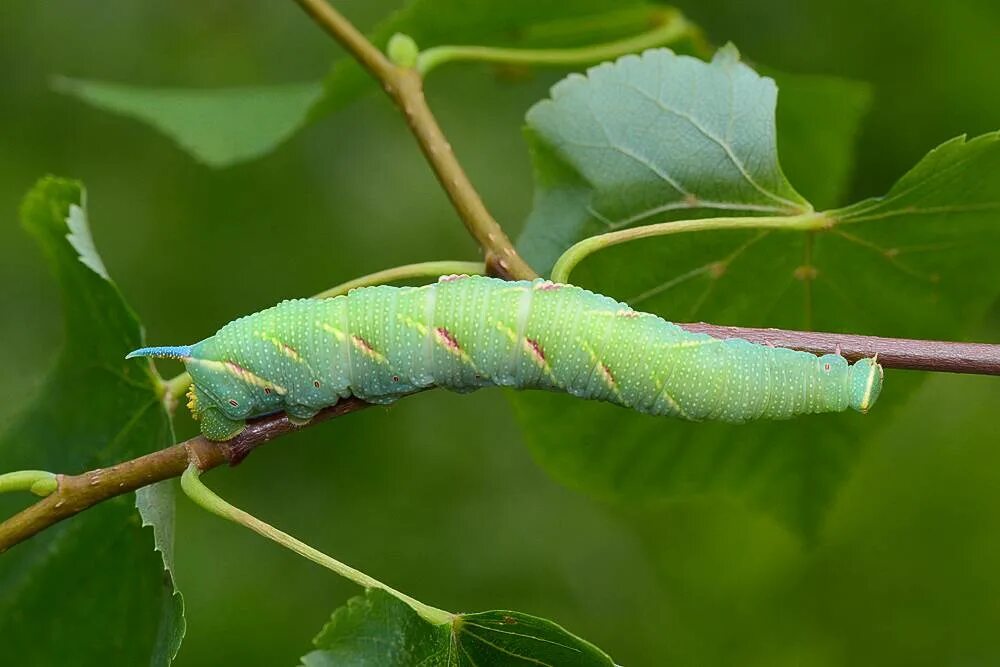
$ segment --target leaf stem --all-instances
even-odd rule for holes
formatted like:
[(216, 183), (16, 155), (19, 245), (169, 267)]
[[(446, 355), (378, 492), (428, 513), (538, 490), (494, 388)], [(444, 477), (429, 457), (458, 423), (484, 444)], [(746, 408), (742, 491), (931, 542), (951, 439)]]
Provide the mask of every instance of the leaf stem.
[[(163, 385), (164, 399), (171, 408), (177, 404), (177, 402), (183, 399), (192, 381), (191, 376), (185, 372), (168, 380), (163, 381)], [(167, 410), (172, 413), (172, 408)]]
[(679, 233), (703, 231), (765, 229), (794, 230), (807, 230), (824, 229), (833, 225), (834, 221), (823, 213), (810, 212), (797, 215), (781, 216), (735, 217), (721, 217), (667, 222), (619, 230), (586, 238), (567, 249), (556, 262), (551, 273), (551, 279), (555, 282), (568, 283), (571, 272), (586, 257), (600, 250), (616, 245), (639, 239), (663, 236)]
[(489, 272), (505, 278), (528, 279), (537, 277), (537, 273), (518, 255), (507, 235), (489, 212), (458, 160), (426, 101), (421, 74), (415, 69), (394, 64), (348, 21), (325, 0), (295, 0), (313, 20), (331, 35), (382, 84), (383, 88), (403, 114), (421, 149), (467, 230), (485, 251), (485, 262)]
[(385, 284), (391, 282), (415, 278), (436, 277), (452, 274), (458, 274), (479, 275), (485, 273), (485, 265), (481, 262), (455, 261), (430, 261), (398, 266), (386, 269), (351, 280), (318, 293), (312, 298), (323, 299), (343, 295), (356, 288)]
[(691, 35), (698, 30), (679, 11), (670, 9), (657, 12), (658, 25), (647, 31), (624, 39), (580, 47), (552, 49), (524, 49), (461, 45), (446, 45), (431, 47), (421, 52), (417, 58), (416, 69), (424, 76), (434, 69), (449, 62), (472, 61), (503, 64), (517, 64), (539, 66), (575, 66), (601, 62), (646, 49), (669, 44)]
[(367, 589), (373, 588), (380, 589), (392, 595), (409, 606), (419, 615), (430, 623), (437, 625), (451, 622), (454, 617), (451, 613), (427, 605), (377, 580), (362, 572), (339, 561), (225, 501), (201, 482), (200, 477), (202, 471), (192, 462), (181, 476), (181, 486), (188, 497), (201, 507), (223, 518), (243, 526), (279, 544), (303, 557), (344, 577)]

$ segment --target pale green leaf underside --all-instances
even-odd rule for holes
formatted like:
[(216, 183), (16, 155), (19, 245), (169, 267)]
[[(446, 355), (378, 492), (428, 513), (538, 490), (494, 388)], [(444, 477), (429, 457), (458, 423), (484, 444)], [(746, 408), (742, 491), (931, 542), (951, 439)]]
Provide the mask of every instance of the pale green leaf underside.
[(371, 589), (336, 610), (328, 623), (314, 640), (316, 649), (302, 658), (303, 667), (330, 667), (348, 665), (359, 667), (473, 667), (489, 665), (612, 667), (613, 661), (597, 647), (573, 635), (551, 621), (516, 612), (496, 611), (457, 615), (451, 624), (433, 625), (425, 621), (403, 603), (383, 591)]
[(73, 96), (98, 108), (140, 120), (159, 130), (196, 158), (210, 166), (221, 167), (258, 157), (269, 152), (296, 132), (305, 122), (310, 108), (322, 95), (322, 86), (318, 81), (283, 85), (204, 89), (166, 88), (146, 87), (58, 77), (52, 84), (57, 91)]
[(69, 213), (66, 219), (66, 224), (69, 231), (66, 238), (79, 255), (79, 260), (106, 280), (111, 279), (96, 248), (88, 225), (85, 208), (72, 204), (69, 209)]
[[(535, 167), (544, 172), (557, 169), (574, 175), (579, 196), (586, 192), (586, 207), (570, 213), (573, 222), (559, 225), (588, 229), (587, 234), (665, 220), (673, 216), (696, 217), (710, 211), (717, 215), (772, 215), (795, 214), (810, 210), (810, 205), (791, 186), (779, 166), (774, 116), (777, 91), (774, 82), (739, 62), (737, 50), (729, 45), (718, 52), (710, 64), (660, 48), (589, 69), (586, 77), (572, 74), (553, 88), (551, 99), (538, 103), (526, 115), (532, 143), (543, 145), (546, 162)], [(548, 229), (545, 196), (555, 194), (546, 190), (536, 196), (536, 210), (529, 219), (521, 241), (522, 249), (539, 270), (548, 271), (560, 251), (577, 239), (555, 238)], [(566, 177), (557, 179), (565, 189)]]
[[(620, 245), (590, 257), (573, 272), (572, 281), (676, 321), (697, 321), (947, 339), (961, 338), (1000, 293), (1000, 266), (991, 256), (1000, 245), (1000, 143), (993, 133), (967, 142), (955, 139), (932, 152), (884, 197), (828, 213), (837, 223), (831, 229), (806, 233), (755, 230), (749, 216), (746, 229), (678, 235)], [(612, 227), (707, 215), (704, 209), (683, 209), (683, 195), (671, 180), (703, 200), (707, 192), (728, 204), (760, 206), (775, 196), (796, 200), (781, 173), (773, 147), (774, 86), (727, 58), (709, 64), (683, 59), (692, 72), (668, 65), (681, 58), (660, 50), (592, 69), (588, 78), (573, 76), (554, 88), (553, 99), (539, 104), (527, 115), (538, 184), (534, 208), (519, 246), (543, 270), (569, 245)], [(805, 537), (817, 534), (826, 506), (852, 465), (867, 433), (873, 433), (921, 377), (889, 373), (881, 403), (867, 416), (848, 414), (737, 426), (681, 423), (539, 393), (512, 395), (534, 456), (559, 480), (605, 497), (650, 503), (708, 493), (732, 495), (773, 514)], [(770, 175), (748, 181), (735, 161), (748, 152), (718, 146), (719, 122), (702, 121), (703, 132), (676, 114), (677, 103), (696, 107), (700, 99), (723, 115), (738, 108), (733, 125), (748, 136), (722, 134), (728, 147), (745, 146), (766, 137), (767, 158), (739, 160)], [(814, 103), (793, 105), (786, 117), (799, 133), (812, 122), (814, 133), (839, 132), (847, 145), (856, 124), (815, 125)], [(816, 142), (783, 143), (799, 173), (809, 168), (824, 174), (825, 165), (793, 152)], [(675, 89), (686, 92), (683, 101), (662, 105), (649, 101), (649, 91)], [(843, 182), (850, 146), (839, 155), (827, 144), (823, 152), (836, 157), (831, 176)], [(729, 95), (740, 78), (755, 82), (742, 97)], [(731, 76), (718, 76), (722, 67), (743, 69)], [(813, 99), (823, 90), (810, 85)], [(732, 215), (712, 209), (709, 215)]]
[[(141, 494), (136, 503), (129, 495), (115, 498), (48, 529), (0, 557), (0, 637), (4, 637), (3, 654), (13, 664), (105, 665), (112, 654), (123, 664), (170, 665), (184, 633), (183, 603), (172, 577), (173, 498), (169, 491), (158, 486)], [(42, 389), (0, 437), (0, 457), (5, 469), (34, 468), (71, 472), (105, 467), (165, 446), (174, 441), (171, 427), (146, 370), (124, 361), (124, 353), (141, 342), (141, 325), (105, 272), (87, 225), (83, 190), (77, 182), (46, 177), (27, 195), (22, 210), (23, 223), (43, 250), (62, 292), (66, 337), (64, 348)]]

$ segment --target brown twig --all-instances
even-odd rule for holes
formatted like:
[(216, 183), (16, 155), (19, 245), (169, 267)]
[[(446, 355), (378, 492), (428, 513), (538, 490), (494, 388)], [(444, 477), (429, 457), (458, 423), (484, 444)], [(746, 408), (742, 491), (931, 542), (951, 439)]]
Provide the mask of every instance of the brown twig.
[[(167, 479), (179, 477), (192, 461), (203, 471), (225, 464), (236, 465), (253, 450), (275, 438), (304, 427), (291, 423), (283, 413), (251, 421), (243, 432), (231, 440), (223, 443), (210, 441), (200, 436), (172, 446), (105, 469), (98, 469), (77, 475), (58, 475), (58, 490), (0, 524), (0, 553), (55, 524), (103, 501)], [(371, 405), (352, 397), (325, 409), (315, 416), (310, 425), (365, 408)]]
[(305, 11), (359, 61), (380, 84), (402, 112), (422, 151), (466, 228), (484, 250), (487, 270), (497, 276), (509, 279), (533, 279), (538, 274), (519, 256), (507, 235), (489, 212), (458, 160), (426, 101), (423, 90), (423, 78), (415, 68), (398, 66), (392, 62), (336, 10), (324, 0), (295, 0)]
[[(224, 443), (215, 443), (199, 437), (109, 468), (72, 476), (60, 474), (58, 489), (49, 496), (0, 524), (0, 553), (52, 525), (102, 501), (166, 479), (180, 476), (191, 461), (204, 471), (226, 463), (236, 465), (252, 451), (270, 440), (305, 427), (292, 424), (282, 413), (255, 420), (237, 437)], [(687, 330), (725, 338), (742, 338), (754, 342), (822, 354), (839, 352), (851, 360), (878, 355), (879, 364), (889, 368), (1000, 375), (1000, 345), (930, 341), (827, 333), (722, 326), (697, 323), (680, 325)], [(323, 410), (311, 421), (311, 425), (368, 407), (368, 403), (351, 397)]]
[(850, 361), (877, 356), (879, 364), (887, 368), (988, 375), (1000, 375), (1000, 344), (969, 343), (891, 338), (884, 337), (760, 328), (731, 327), (701, 323), (679, 324), (683, 329), (697, 333), (705, 333), (718, 338), (740, 338), (761, 344), (784, 347), (820, 354), (839, 353)]
[[(396, 66), (324, 0), (295, 0), (377, 78), (403, 112), (424, 153), (467, 228), (486, 251), (486, 266), (504, 278), (535, 278), (535, 272), (517, 255), (508, 237), (490, 215), (454, 155), (424, 99), (421, 76), (413, 69)], [(281, 413), (252, 421), (238, 437), (221, 444), (198, 437), (109, 468), (76, 475), (58, 475), (58, 488), (47, 497), (0, 524), (0, 553), (58, 522), (103, 501), (182, 474), (193, 461), (202, 471), (227, 463), (235, 465), (256, 448), (270, 440), (303, 427), (293, 424)], [(852, 360), (876, 355), (884, 367), (1000, 375), (1000, 345), (926, 341), (837, 334), (731, 327), (699, 323), (682, 325), (686, 330), (722, 337), (737, 337), (760, 343), (803, 350), (815, 353), (840, 353)], [(366, 403), (352, 397), (321, 411), (309, 425), (368, 407)]]

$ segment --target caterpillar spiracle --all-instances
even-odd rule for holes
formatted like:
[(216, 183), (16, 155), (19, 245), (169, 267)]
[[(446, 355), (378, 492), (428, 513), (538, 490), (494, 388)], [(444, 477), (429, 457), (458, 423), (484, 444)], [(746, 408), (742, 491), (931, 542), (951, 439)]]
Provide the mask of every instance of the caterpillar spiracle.
[(579, 397), (607, 401), (645, 413), (695, 420), (718, 420), (737, 423), (760, 418), (781, 419), (797, 415), (853, 409), (866, 413), (881, 390), (882, 368), (871, 358), (851, 364), (839, 354), (824, 356), (687, 332), (675, 324), (581, 288), (543, 280), (511, 282), (479, 276), (444, 276), (437, 283), (416, 287), (368, 286), (334, 298), (290, 300), (229, 323), (212, 336), (191, 346), (142, 348), (127, 357), (168, 357), (182, 360), (192, 378), (189, 405), (205, 436), (218, 441), (232, 438), (243, 429), (248, 418), (284, 411), (296, 424), (308, 421), (320, 410), (352, 395), (371, 403), (388, 403), (419, 389), (436, 386), (462, 392), (488, 386), (558, 390)]

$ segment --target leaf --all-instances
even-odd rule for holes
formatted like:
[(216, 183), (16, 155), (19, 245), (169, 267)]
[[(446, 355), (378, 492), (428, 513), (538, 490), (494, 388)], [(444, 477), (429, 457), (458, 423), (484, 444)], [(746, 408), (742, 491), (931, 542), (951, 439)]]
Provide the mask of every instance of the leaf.
[(320, 97), (322, 88), (318, 81), (283, 85), (203, 89), (144, 87), (59, 77), (52, 83), (55, 90), (77, 98), (97, 108), (137, 119), (150, 125), (175, 141), (180, 147), (205, 164), (219, 168), (259, 157), (271, 151), (299, 130), (305, 122), (310, 108)]
[[(677, 235), (616, 246), (589, 258), (573, 273), (572, 281), (676, 321), (709, 321), (723, 324), (801, 328), (923, 338), (961, 339), (1000, 292), (1000, 269), (988, 259), (1000, 240), (1000, 174), (997, 134), (965, 142), (956, 139), (933, 151), (886, 196), (827, 214), (838, 223), (825, 232), (771, 232), (749, 229)], [(740, 180), (732, 159), (722, 159), (701, 130), (675, 123), (676, 112), (656, 104), (644, 104), (630, 88), (645, 86), (670, 100), (673, 90), (684, 91), (688, 114), (697, 119), (731, 115), (734, 129), (727, 143), (759, 149), (742, 163), (773, 177), (767, 190), (787, 193), (773, 147), (774, 86), (729, 59), (706, 64), (688, 61), (689, 73), (670, 63), (681, 58), (662, 50), (591, 70), (588, 78), (572, 77), (555, 88), (554, 99), (529, 111), (529, 139), (534, 151), (540, 189), (520, 247), (529, 259), (548, 267), (562, 249), (592, 233), (608, 229), (604, 220), (641, 223), (704, 215), (704, 210), (671, 210), (643, 219), (634, 213), (677, 205), (678, 191), (658, 175), (666, 172), (701, 200), (705, 191), (734, 207), (761, 203), (761, 193)], [(708, 493), (736, 497), (774, 516), (809, 540), (816, 536), (830, 501), (865, 443), (922, 377), (889, 372), (880, 403), (870, 415), (840, 414), (741, 425), (683, 423), (542, 392), (511, 396), (531, 450), (543, 467), (564, 483), (610, 499), (651, 504)], [(719, 77), (721, 67), (733, 69), (733, 81), (747, 80), (748, 88), (736, 95), (728, 77)], [(831, 169), (835, 179), (842, 179), (845, 147)], [(834, 127), (848, 144), (854, 130), (839, 122)], [(637, 154), (641, 160), (623, 159), (609, 144)], [(815, 162), (812, 170), (825, 174), (826, 164)], [(824, 139), (803, 142), (816, 146), (829, 143)], [(808, 167), (800, 156), (798, 173)]]
[[(156, 486), (139, 494), (139, 514), (129, 496), (120, 496), (54, 526), (0, 556), (0, 628), (4, 656), (15, 664), (104, 665), (110, 663), (168, 665), (176, 654), (184, 631), (183, 602), (171, 575), (173, 502), (169, 487)], [(65, 346), (41, 391), (0, 438), (0, 459), (4, 470), (30, 468), (74, 472), (103, 467), (173, 443), (171, 425), (157, 398), (149, 371), (124, 362), (124, 353), (142, 343), (140, 323), (109, 279), (95, 250), (87, 224), (83, 189), (77, 182), (49, 177), (40, 181), (27, 196), (22, 207), (22, 221), (41, 246), (62, 291), (66, 336)]]
[(512, 611), (494, 611), (456, 615), (451, 624), (433, 625), (422, 619), (406, 605), (382, 590), (368, 589), (364, 595), (353, 598), (335, 612), (328, 623), (313, 641), (316, 649), (302, 658), (303, 667), (319, 667), (348, 665), (382, 667), (434, 666), (535, 665), (614, 666), (612, 660), (595, 646), (571, 634), (551, 621)]
[[(538, 270), (548, 271), (561, 251), (579, 239), (600, 232), (638, 224), (701, 214), (795, 214), (810, 210), (809, 204), (791, 186), (779, 167), (774, 116), (777, 89), (773, 80), (761, 77), (739, 61), (736, 49), (730, 45), (719, 50), (711, 64), (664, 49), (649, 50), (640, 56), (629, 56), (589, 69), (586, 77), (572, 74), (552, 88), (552, 97), (535, 105), (526, 115), (533, 143), (543, 142), (550, 152), (535, 156), (541, 182), (559, 182), (558, 173), (570, 170), (579, 177), (571, 182), (578, 195), (581, 182), (588, 185), (586, 207), (567, 211), (559, 229), (572, 234), (555, 238), (548, 228), (548, 196), (565, 197), (564, 189), (547, 187), (536, 195), (536, 210), (529, 218), (520, 244), (526, 257)], [(545, 155), (555, 156), (562, 164), (554, 167)]]
[(1000, 237), (1000, 132), (993, 132), (968, 140), (963, 136), (948, 141), (930, 152), (892, 187), (887, 195), (828, 212), (837, 223), (829, 232), (818, 236), (815, 251), (818, 261), (842, 263), (843, 270), (824, 279), (822, 272), (816, 282), (815, 299), (846, 304), (850, 294), (853, 307), (843, 325), (865, 331), (879, 330), (895, 335), (931, 338), (959, 338), (966, 335), (1000, 291), (1000, 272), (996, 260), (996, 245)]
[[(343, 58), (335, 62), (324, 82), (212, 89), (166, 88), (119, 84), (59, 77), (53, 83), (54, 89), (104, 110), (135, 118), (161, 131), (197, 159), (211, 167), (223, 168), (268, 154), (308, 124), (338, 110), (376, 87), (375, 82), (353, 59)], [(393, 33), (404, 32), (415, 38), (420, 47), (456, 42), (513, 46), (561, 46), (585, 44), (615, 39), (648, 30), (651, 14), (664, 12), (666, 8), (637, 0), (581, 0), (569, 8), (559, 1), (489, 0), (470, 4), (464, 0), (415, 0), (380, 23), (368, 35), (376, 46), (383, 49)]]

